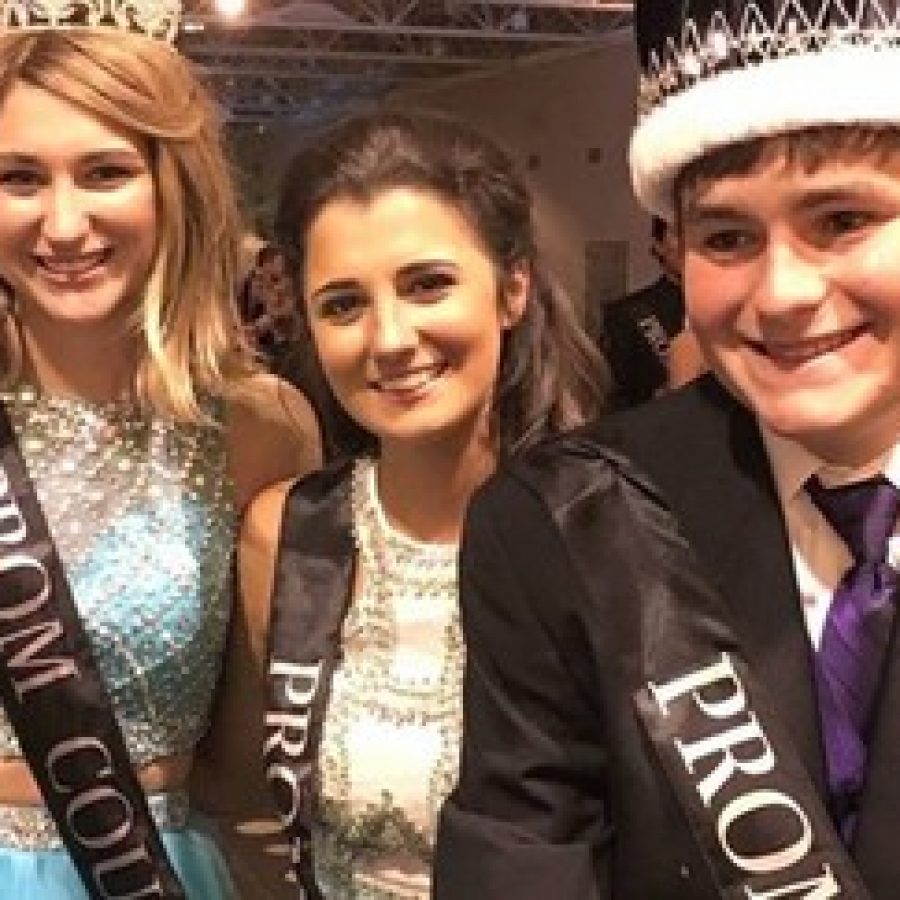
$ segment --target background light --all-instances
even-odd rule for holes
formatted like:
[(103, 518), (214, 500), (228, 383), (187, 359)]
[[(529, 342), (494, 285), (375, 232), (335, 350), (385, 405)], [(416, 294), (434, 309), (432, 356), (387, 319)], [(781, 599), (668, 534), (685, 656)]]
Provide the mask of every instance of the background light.
[(217, 12), (227, 18), (236, 18), (246, 11), (246, 0), (215, 0), (215, 7)]

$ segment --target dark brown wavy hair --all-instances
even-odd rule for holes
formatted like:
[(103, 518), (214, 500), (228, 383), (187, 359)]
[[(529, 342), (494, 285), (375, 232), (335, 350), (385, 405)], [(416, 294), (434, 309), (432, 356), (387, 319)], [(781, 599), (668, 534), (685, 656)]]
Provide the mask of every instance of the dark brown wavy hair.
[[(349, 120), (297, 152), (285, 176), (275, 226), (276, 238), (284, 253), (288, 272), (298, 296), (302, 296), (307, 232), (313, 220), (326, 204), (339, 197), (365, 203), (384, 190), (400, 187), (426, 190), (461, 213), (493, 261), (500, 293), (515, 271), (528, 271), (531, 285), (523, 318), (505, 333), (490, 424), (500, 454), (522, 450), (550, 433), (575, 426), (599, 411), (608, 381), (601, 357), (578, 321), (571, 302), (545, 272), (535, 242), (531, 197), (509, 157), (491, 142), (457, 121), (433, 115), (381, 113)], [(332, 453), (355, 453), (376, 450), (376, 439), (348, 417), (324, 382), (305, 318), (305, 304), (300, 302), (304, 331), (299, 348), (307, 389), (319, 412), (327, 445)]]

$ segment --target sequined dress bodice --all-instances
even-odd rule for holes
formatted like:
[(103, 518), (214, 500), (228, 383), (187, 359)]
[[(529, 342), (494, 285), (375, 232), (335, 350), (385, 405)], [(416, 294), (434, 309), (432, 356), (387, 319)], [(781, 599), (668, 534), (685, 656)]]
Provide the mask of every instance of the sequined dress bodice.
[[(223, 430), (209, 425), (174, 425), (115, 404), (93, 405), (76, 400), (40, 396), (28, 385), (1, 394), (70, 583), (72, 592), (134, 763), (138, 766), (191, 749), (205, 730), (223, 649), (229, 610), (227, 585), (234, 530), (233, 492), (226, 475)], [(0, 757), (22, 755), (4, 713), (0, 709)]]
[(415, 542), (390, 527), (378, 501), (374, 463), (366, 458), (357, 462), (352, 485), (353, 524), (362, 586), (347, 615), (342, 634), (342, 663), (334, 675), (324, 726), (319, 775), (323, 826), (315, 837), (317, 873), (328, 900), (426, 900), (430, 895), (430, 869), (438, 809), (456, 779), (460, 736), (462, 656), (456, 571), (457, 546)]

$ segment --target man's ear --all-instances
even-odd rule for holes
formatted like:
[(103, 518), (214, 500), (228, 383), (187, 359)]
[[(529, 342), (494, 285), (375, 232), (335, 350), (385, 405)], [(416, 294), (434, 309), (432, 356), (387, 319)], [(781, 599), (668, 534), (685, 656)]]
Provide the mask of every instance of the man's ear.
[(517, 325), (524, 315), (527, 306), (531, 283), (531, 275), (527, 265), (521, 264), (514, 267), (510, 274), (504, 277), (502, 287), (503, 295), (501, 299), (502, 307), (500, 311), (501, 323), (504, 329), (509, 329)]

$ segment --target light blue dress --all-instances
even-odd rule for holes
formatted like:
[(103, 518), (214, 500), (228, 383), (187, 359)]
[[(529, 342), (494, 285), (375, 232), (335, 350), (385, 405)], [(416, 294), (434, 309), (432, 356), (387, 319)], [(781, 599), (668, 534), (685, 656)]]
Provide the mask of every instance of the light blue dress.
[[(0, 395), (8, 411), (67, 574), (99, 668), (107, 686), (132, 760), (138, 768), (165, 757), (190, 752), (206, 729), (223, 650), (229, 612), (228, 579), (235, 520), (232, 490), (226, 475), (223, 431), (211, 426), (175, 426), (127, 408), (40, 396), (32, 387), (24, 386)], [(0, 897), (19, 900), (86, 900), (86, 893), (45, 809), (0, 806)], [(173, 792), (148, 798), (168, 852), (190, 900), (231, 900), (236, 894), (223, 859), (206, 826), (189, 810), (184, 792)], [(4, 714), (0, 709), (0, 758), (20, 757), (20, 750)]]

